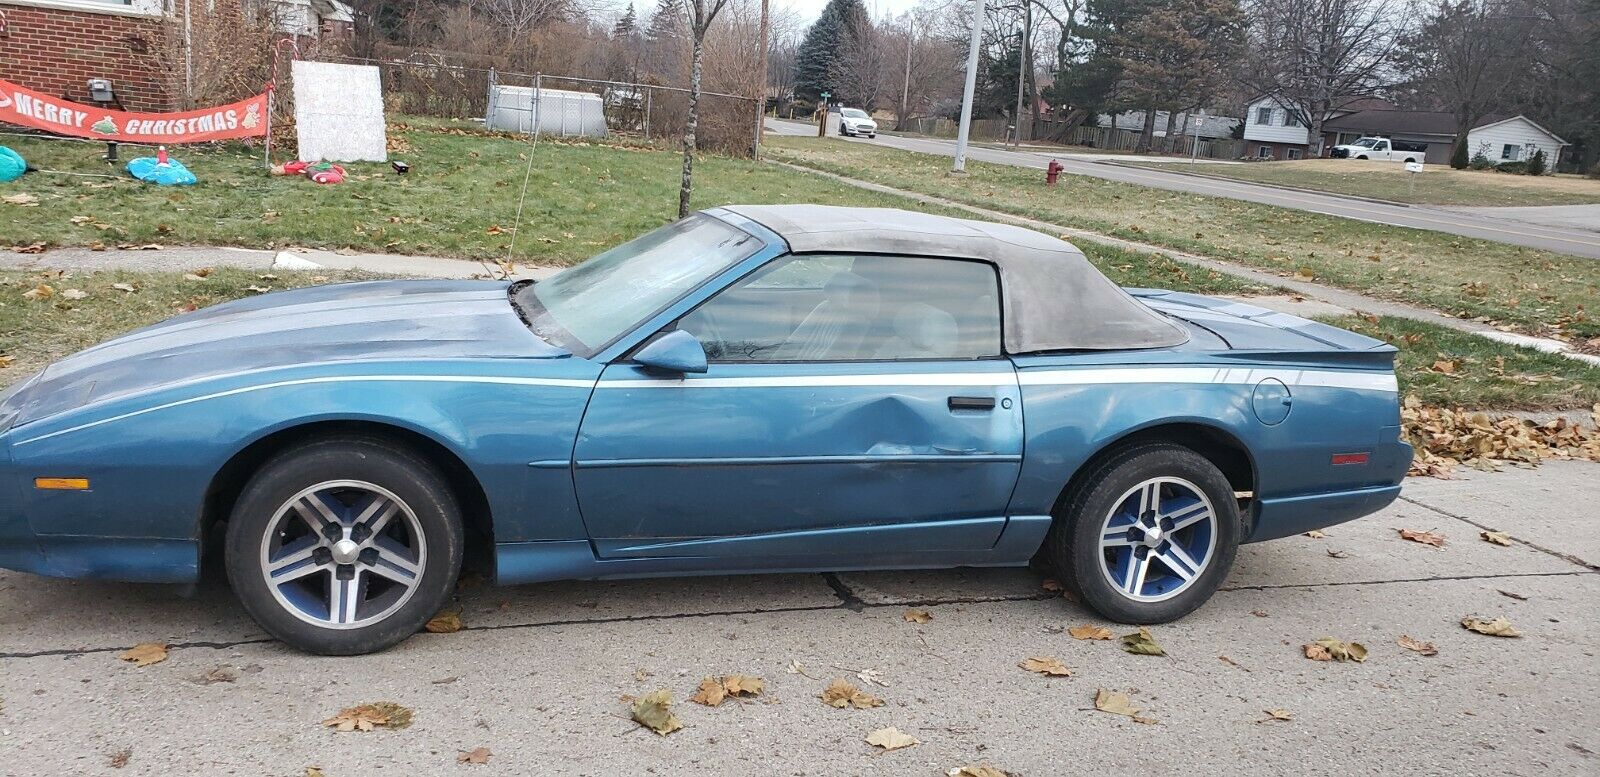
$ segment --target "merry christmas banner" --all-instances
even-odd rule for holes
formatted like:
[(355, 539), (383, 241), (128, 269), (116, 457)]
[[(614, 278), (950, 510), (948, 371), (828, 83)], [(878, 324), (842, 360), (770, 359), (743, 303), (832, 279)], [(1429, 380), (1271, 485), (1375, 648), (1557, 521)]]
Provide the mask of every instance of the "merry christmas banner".
[(63, 101), (0, 79), (0, 121), (34, 128), (58, 134), (112, 141), (175, 144), (261, 136), (267, 133), (265, 116), (267, 94), (262, 94), (231, 104), (192, 111), (169, 113), (142, 113), (113, 110)]

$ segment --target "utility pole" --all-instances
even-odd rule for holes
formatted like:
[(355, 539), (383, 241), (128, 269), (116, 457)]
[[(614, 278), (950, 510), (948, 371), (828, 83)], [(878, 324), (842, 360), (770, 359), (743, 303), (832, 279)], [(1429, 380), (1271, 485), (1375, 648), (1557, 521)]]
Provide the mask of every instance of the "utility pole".
[(911, 71), (912, 51), (914, 44), (914, 29), (915, 15), (908, 13), (908, 25), (905, 63), (904, 72), (904, 81), (898, 130), (905, 130), (906, 118), (909, 108), (909, 82)]
[(1014, 117), (1013, 147), (1020, 148), (1020, 139), (1022, 132), (1022, 110), (1027, 66), (1031, 47), (1031, 0), (1024, 0), (1024, 23), (1019, 39), (1019, 56), (1018, 79), (1016, 106)]
[(767, 90), (769, 80), (768, 61), (770, 44), (769, 37), (769, 0), (762, 0), (758, 34), (760, 51), (757, 85), (754, 137), (752, 154), (753, 160), (760, 161), (760, 148), (764, 127), (764, 119)]
[(977, 65), (982, 32), (985, 20), (985, 0), (973, 0), (973, 14), (971, 22), (972, 27), (966, 69), (962, 108), (953, 165), (953, 172), (964, 172), (974, 97)]

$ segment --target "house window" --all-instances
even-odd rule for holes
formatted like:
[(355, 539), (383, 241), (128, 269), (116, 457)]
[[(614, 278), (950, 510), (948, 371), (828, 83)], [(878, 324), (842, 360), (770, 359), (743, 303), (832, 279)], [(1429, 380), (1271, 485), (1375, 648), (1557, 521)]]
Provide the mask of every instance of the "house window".
[(1256, 120), (1256, 124), (1261, 125), (1269, 125), (1272, 123), (1273, 109), (1270, 107), (1261, 107), (1257, 109)]
[(1287, 150), (1287, 158), (1290, 160), (1297, 160), (1302, 158), (1303, 154), (1302, 149), (1291, 148)]
[(1286, 110), (1285, 115), (1284, 125), (1291, 127), (1303, 126), (1297, 117), (1290, 112)]
[(1513, 144), (1504, 144), (1502, 149), (1501, 160), (1506, 161), (1520, 161), (1522, 146)]
[(1258, 147), (1257, 157), (1263, 159), (1269, 159), (1273, 156), (1271, 146), (1263, 145)]

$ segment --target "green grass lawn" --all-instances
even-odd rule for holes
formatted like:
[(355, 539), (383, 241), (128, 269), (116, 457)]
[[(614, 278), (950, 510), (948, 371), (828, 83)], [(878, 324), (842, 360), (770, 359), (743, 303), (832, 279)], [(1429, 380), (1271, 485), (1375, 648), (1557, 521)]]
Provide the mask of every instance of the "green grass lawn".
[(1413, 179), (1401, 163), (1335, 159), (1236, 164), (1189, 164), (1185, 162), (1128, 162), (1133, 166), (1194, 173), (1253, 182), (1288, 186), (1407, 203), (1464, 206), (1531, 206), (1588, 204), (1600, 203), (1600, 181), (1576, 175), (1525, 176), (1475, 170), (1456, 170), (1443, 165), (1429, 165)]
[[(0, 271), (0, 376), (0, 386), (10, 384), (54, 360), (122, 333), (200, 307), (263, 292), (321, 283), (365, 279), (373, 276), (353, 273), (258, 273), (232, 269), (215, 269), (199, 281), (176, 272), (107, 271), (88, 273)], [(1600, 369), (1565, 359), (1403, 319), (1346, 317), (1328, 321), (1393, 343), (1401, 349), (1397, 370), (1403, 393), (1420, 397), (1426, 404), (1484, 409), (1566, 409), (1587, 407), (1600, 400)], [(1167, 286), (1197, 288), (1206, 286), (1190, 269), (1175, 265), (1171, 277)], [(42, 285), (50, 287), (49, 296), (31, 299), (26, 294)], [(1126, 255), (1121, 260), (1136, 263), (1140, 255)], [(1128, 271), (1112, 264), (1111, 274)], [(1237, 287), (1213, 291), (1250, 291)]]
[(1001, 211), (1200, 254), (1349, 289), (1366, 295), (1426, 306), (1451, 314), (1506, 325), (1530, 334), (1586, 339), (1600, 336), (1600, 317), (1593, 308), (1600, 299), (1600, 261), (1440, 233), (1381, 225), (1222, 198), (1159, 190), (1087, 177), (1064, 176), (1057, 187), (1044, 187), (1040, 171), (968, 161), (966, 176), (951, 174), (946, 158), (863, 144), (811, 138), (773, 137), (765, 146), (772, 157), (818, 169)]

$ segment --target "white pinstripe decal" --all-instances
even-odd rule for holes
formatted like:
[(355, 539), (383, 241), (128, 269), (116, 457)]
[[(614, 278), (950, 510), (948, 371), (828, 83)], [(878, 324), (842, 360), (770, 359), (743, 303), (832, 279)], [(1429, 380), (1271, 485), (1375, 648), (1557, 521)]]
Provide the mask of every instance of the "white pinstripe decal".
[(362, 382), (469, 383), (596, 389), (876, 387), (910, 386), (968, 387), (1108, 385), (1127, 384), (1252, 385), (1272, 377), (1292, 387), (1325, 387), (1397, 393), (1397, 381), (1393, 373), (1325, 370), (1183, 367), (1088, 368), (991, 373), (935, 373), (741, 377), (737, 378), (627, 379), (595, 382), (591, 380), (500, 376), (402, 375), (329, 376), (279, 381), (228, 390), (170, 402), (113, 416), (14, 442), (20, 446), (158, 411), (225, 397), (282, 387), (331, 383)]

